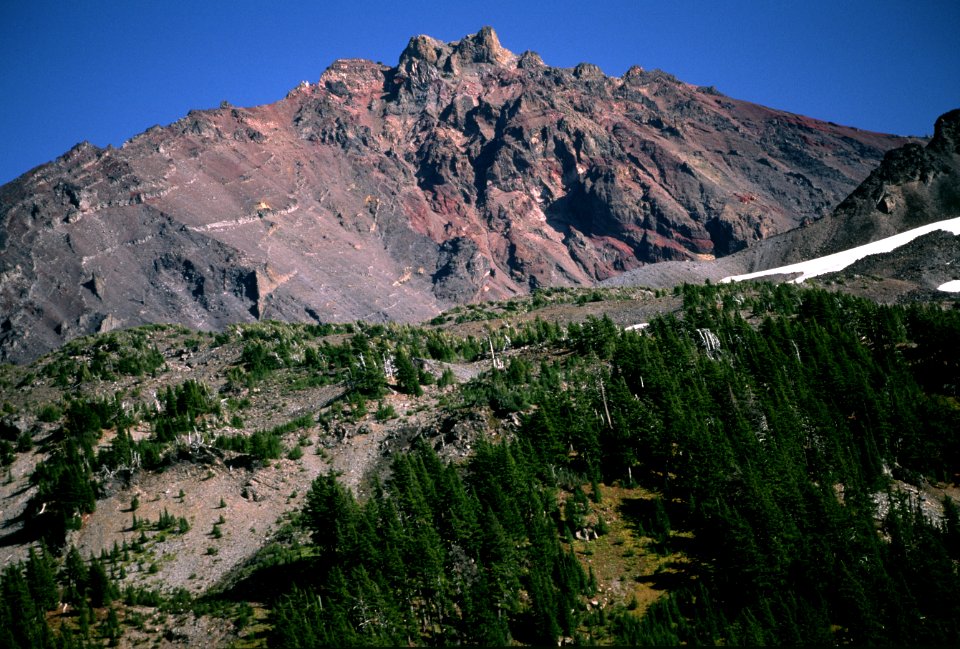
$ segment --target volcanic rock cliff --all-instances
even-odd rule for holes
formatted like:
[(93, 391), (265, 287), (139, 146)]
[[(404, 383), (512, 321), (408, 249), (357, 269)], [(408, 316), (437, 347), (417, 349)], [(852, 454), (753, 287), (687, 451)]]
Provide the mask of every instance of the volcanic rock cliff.
[[(912, 142), (887, 152), (880, 164), (829, 216), (768, 238), (748, 248), (712, 262), (686, 261), (665, 263), (634, 269), (606, 280), (604, 284), (614, 286), (670, 287), (683, 282), (695, 283), (772, 269), (844, 251), (931, 223), (960, 217), (960, 108), (940, 116), (935, 123), (933, 136), (925, 146)], [(957, 238), (940, 232), (926, 235), (894, 251), (869, 257), (843, 271), (844, 276), (863, 274), (894, 280), (896, 287), (884, 289), (884, 294), (865, 292), (860, 293), (885, 301), (912, 300), (919, 296), (925, 297), (940, 284), (957, 278)]]
[(663, 72), (632, 68), (617, 79), (586, 63), (567, 70), (548, 66), (533, 52), (516, 55), (503, 48), (491, 28), (448, 44), (422, 35), (411, 40), (395, 68), (359, 59), (334, 61), (315, 84), (303, 83), (274, 105), (194, 111), (167, 127), (154, 127), (114, 150), (84, 144), (0, 188), (0, 360), (23, 361), (84, 333), (162, 320), (208, 329), (260, 318), (334, 321), (423, 319), (454, 303), (514, 295), (542, 285), (589, 285), (649, 262), (719, 257), (826, 214), (876, 166), (886, 152), (907, 140), (826, 123), (729, 98), (712, 89), (688, 85)]
[(960, 108), (939, 116), (934, 126), (934, 135), (925, 146), (913, 142), (887, 152), (880, 164), (829, 216), (807, 227), (768, 240), (765, 245), (743, 255), (753, 267), (769, 264), (793, 263), (842, 251), (930, 223), (960, 216)]

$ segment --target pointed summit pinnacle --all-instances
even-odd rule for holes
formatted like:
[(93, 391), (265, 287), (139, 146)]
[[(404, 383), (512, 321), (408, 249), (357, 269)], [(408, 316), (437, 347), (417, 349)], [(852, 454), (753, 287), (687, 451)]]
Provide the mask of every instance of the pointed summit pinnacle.
[(516, 58), (512, 53), (502, 47), (495, 31), (490, 26), (484, 26), (480, 31), (473, 35), (465, 37), (456, 43), (451, 43), (455, 53), (461, 63), (487, 63), (504, 65)]
[(426, 35), (422, 35), (411, 38), (400, 58), (399, 68), (409, 71), (418, 61), (449, 72), (457, 72), (460, 66), (474, 64), (488, 64), (504, 66), (516, 63), (517, 57), (511, 52), (502, 47), (495, 31), (488, 25), (475, 34), (469, 35), (457, 41), (446, 43)]

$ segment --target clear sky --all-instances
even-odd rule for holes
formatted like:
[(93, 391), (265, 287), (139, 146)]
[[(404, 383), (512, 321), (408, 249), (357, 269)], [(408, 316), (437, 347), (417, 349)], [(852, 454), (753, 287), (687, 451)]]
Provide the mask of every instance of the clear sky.
[(118, 145), (155, 124), (168, 124), (192, 109), (216, 107), (222, 99), (241, 106), (277, 101), (302, 80), (314, 81), (335, 58), (362, 57), (394, 65), (411, 35), (423, 34), (453, 41), (486, 25), (494, 26), (504, 46), (516, 52), (536, 50), (548, 65), (567, 67), (584, 61), (598, 64), (608, 75), (620, 75), (632, 64), (665, 70), (690, 83), (715, 86), (730, 96), (863, 129), (914, 135), (930, 134), (937, 115), (960, 106), (960, 0), (753, 0), (617, 0), (532, 2), (491, 0), (425, 2), (416, 0), (311, 2), (235, 0), (0, 0), (0, 184), (86, 140), (101, 146)]

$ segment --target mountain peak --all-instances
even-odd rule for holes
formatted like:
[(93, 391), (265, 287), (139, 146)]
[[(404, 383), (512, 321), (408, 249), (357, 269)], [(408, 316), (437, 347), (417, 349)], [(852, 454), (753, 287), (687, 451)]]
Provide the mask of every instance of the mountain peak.
[(479, 32), (465, 37), (456, 43), (451, 44), (460, 61), (466, 63), (485, 63), (505, 65), (516, 59), (515, 55), (501, 46), (496, 32), (490, 26), (484, 26)]
[(960, 109), (955, 109), (940, 116), (936, 121), (934, 129), (934, 136), (930, 144), (931, 148), (948, 152), (960, 153)]
[(462, 65), (477, 64), (488, 64), (506, 66), (515, 63), (518, 57), (502, 46), (495, 31), (490, 26), (485, 26), (475, 34), (468, 35), (459, 40), (446, 43), (426, 35), (421, 35), (411, 38), (399, 61), (399, 68), (409, 70), (417, 63), (422, 62), (450, 72), (457, 72)]
[(866, 176), (886, 151), (905, 140), (804, 119), (700, 91), (660, 71), (632, 68), (618, 84), (589, 62), (570, 68), (549, 67), (532, 51), (518, 56), (503, 47), (493, 29), (487, 27), (449, 43), (425, 35), (411, 38), (395, 69), (366, 59), (336, 59), (315, 84), (301, 84), (290, 100), (254, 107), (196, 111), (166, 127), (156, 127), (113, 151), (86, 145), (0, 189), (0, 360), (26, 360), (84, 333), (159, 321), (212, 329), (255, 319), (342, 321), (422, 321), (457, 303), (515, 296), (540, 286), (588, 286), (647, 263), (723, 256), (824, 213)]
[(414, 61), (421, 61), (432, 64), (436, 64), (445, 54), (449, 55), (449, 47), (445, 43), (427, 35), (419, 35), (411, 38), (407, 46), (401, 54), (399, 64), (401, 68)]

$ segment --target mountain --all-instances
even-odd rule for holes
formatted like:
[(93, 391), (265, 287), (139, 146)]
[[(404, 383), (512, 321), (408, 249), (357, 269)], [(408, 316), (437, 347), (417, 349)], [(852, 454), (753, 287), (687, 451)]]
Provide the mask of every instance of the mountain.
[(831, 124), (729, 98), (711, 88), (688, 85), (666, 73), (633, 67), (617, 79), (586, 63), (570, 69), (550, 67), (531, 51), (517, 56), (502, 47), (491, 28), (449, 44), (424, 36), (413, 38), (394, 67), (363, 60), (336, 60), (315, 84), (303, 83), (273, 105), (193, 111), (172, 125), (152, 128), (116, 149), (80, 144), (53, 162), (34, 169), (0, 189), (0, 360), (28, 361), (78, 335), (153, 322), (174, 322), (206, 330), (262, 319), (323, 322), (424, 320), (455, 304), (517, 295), (542, 286), (590, 285), (651, 262), (718, 258), (825, 215), (877, 166), (884, 153), (908, 140)]
[(945, 113), (936, 120), (933, 138), (924, 146), (912, 142), (888, 152), (875, 170), (825, 218), (793, 232), (785, 234), (742, 256), (754, 265), (762, 264), (770, 257), (779, 258), (779, 263), (792, 263), (827, 255), (868, 243), (923, 225), (960, 216), (960, 109)]
[[(888, 152), (875, 170), (827, 217), (766, 239), (751, 247), (712, 263), (669, 263), (625, 273), (606, 282), (610, 285), (670, 286), (686, 281), (695, 282), (764, 272), (844, 252), (937, 222), (945, 222), (960, 217), (960, 112), (958, 108), (936, 119), (933, 137), (925, 146), (912, 142)], [(923, 294), (955, 275), (956, 249), (951, 236), (936, 233), (887, 253), (873, 255), (845, 271), (846, 276), (863, 272), (902, 283), (891, 292), (887, 290), (885, 299), (896, 299), (919, 292)]]

